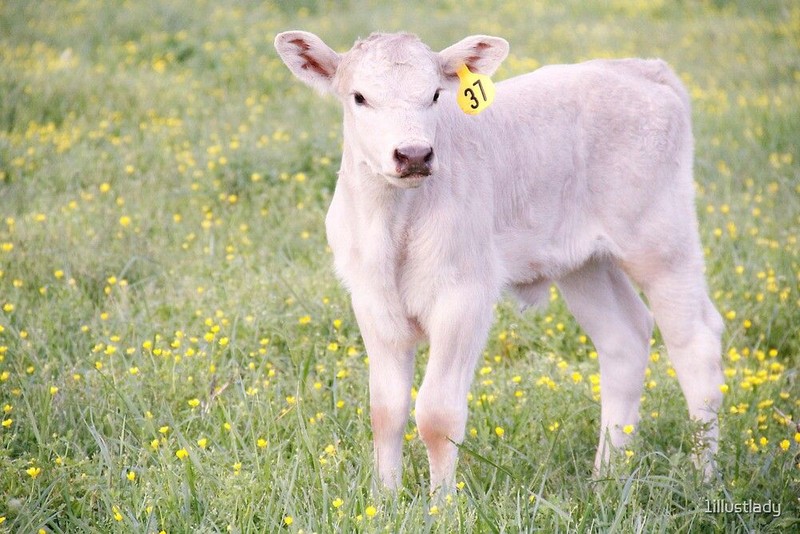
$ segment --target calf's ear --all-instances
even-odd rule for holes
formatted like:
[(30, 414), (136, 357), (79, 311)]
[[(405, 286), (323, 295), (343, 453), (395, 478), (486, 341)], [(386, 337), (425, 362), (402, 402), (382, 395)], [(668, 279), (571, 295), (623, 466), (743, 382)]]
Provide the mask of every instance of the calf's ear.
[(443, 70), (446, 76), (454, 77), (461, 66), (466, 65), (472, 72), (491, 76), (507, 56), (509, 51), (509, 45), (507, 41), (498, 37), (482, 35), (474, 35), (465, 38), (457, 43), (441, 51), (439, 55)]
[(274, 44), (277, 51), (283, 61), (295, 76), (305, 83), (321, 92), (330, 91), (332, 80), (340, 61), (340, 55), (330, 48), (318, 37), (312, 33), (301, 31), (288, 31), (277, 34)]

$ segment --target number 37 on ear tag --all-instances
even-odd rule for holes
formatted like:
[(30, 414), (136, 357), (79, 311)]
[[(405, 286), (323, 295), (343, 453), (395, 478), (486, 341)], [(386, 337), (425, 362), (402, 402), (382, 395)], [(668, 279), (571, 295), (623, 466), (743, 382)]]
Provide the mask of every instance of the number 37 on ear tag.
[(495, 94), (495, 89), (492, 80), (486, 75), (472, 73), (466, 65), (462, 65), (462, 67), (457, 71), (460, 81), (457, 98), (457, 102), (460, 108), (466, 113), (472, 115), (476, 115), (488, 107), (493, 102)]

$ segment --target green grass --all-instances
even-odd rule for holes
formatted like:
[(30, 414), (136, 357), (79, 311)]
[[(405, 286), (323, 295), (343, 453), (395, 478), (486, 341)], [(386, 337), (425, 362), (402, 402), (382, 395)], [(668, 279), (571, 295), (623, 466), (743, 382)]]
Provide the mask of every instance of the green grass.
[[(800, 385), (800, 231), (800, 53), (800, 9), (794, 2), (545, 2), (447, 1), (432, 7), (420, 3), (334, 2), (17, 2), (0, 4), (0, 409), (0, 532), (366, 531), (507, 532), (525, 531), (716, 532), (741, 531), (788, 532), (800, 522)], [(511, 56), (494, 78), (502, 79), (547, 63), (626, 55), (665, 57), (681, 75), (694, 98), (698, 209), (713, 296), (727, 323), (724, 345), (728, 391), (721, 420), (720, 480), (705, 485), (688, 460), (693, 429), (660, 339), (657, 335), (643, 402), (641, 431), (609, 477), (597, 480), (590, 475), (599, 418), (597, 363), (591, 348), (556, 293), (543, 314), (517, 314), (513, 303), (503, 300), (472, 390), (471, 412), (458, 470), (459, 492), (448, 501), (431, 501), (427, 493), (427, 460), (410, 416), (403, 488), (397, 497), (373, 491), (365, 353), (346, 295), (333, 276), (322, 223), (334, 187), (341, 143), (340, 114), (333, 99), (322, 99), (293, 79), (271, 48), (275, 32), (294, 28), (315, 31), (340, 50), (373, 30), (411, 30), (438, 50), (470, 33), (498, 34), (511, 42)], [(782, 514), (705, 514), (706, 501), (780, 503)]]

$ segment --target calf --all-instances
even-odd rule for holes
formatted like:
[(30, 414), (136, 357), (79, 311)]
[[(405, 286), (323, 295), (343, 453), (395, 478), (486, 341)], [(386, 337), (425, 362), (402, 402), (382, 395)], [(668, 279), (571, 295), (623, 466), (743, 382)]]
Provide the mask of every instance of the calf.
[(428, 452), (432, 489), (453, 484), (458, 444), (464, 439), (468, 390), (491, 324), (493, 305), (505, 287), (527, 304), (541, 302), (555, 282), (575, 318), (592, 340), (599, 355), (601, 379), (601, 426), (595, 465), (601, 467), (631, 437), (622, 428), (636, 424), (654, 320), (631, 281), (646, 295), (666, 344), (693, 419), (704, 422), (697, 461), (710, 474), (718, 437), (717, 412), (721, 402), (721, 318), (708, 296), (694, 204), (692, 139), (689, 97), (678, 79), (663, 61), (634, 59), (591, 61), (575, 65), (550, 66), (497, 84), (495, 102), (479, 115), (467, 115), (456, 106), (457, 71), (465, 64), (472, 73), (491, 75), (508, 54), (508, 43), (499, 37), (470, 36), (436, 54), (411, 34), (374, 34), (340, 55), (316, 36), (299, 30), (277, 34), (274, 45), (286, 65), (302, 82), (339, 98), (344, 110), (344, 147), (338, 181), (325, 223), (337, 273), (352, 294), (352, 305), (369, 357), (370, 409), (377, 474), (385, 485), (395, 489), (401, 482), (401, 447), (408, 416), (416, 344), (429, 340), (430, 358), (416, 401), (416, 425)]

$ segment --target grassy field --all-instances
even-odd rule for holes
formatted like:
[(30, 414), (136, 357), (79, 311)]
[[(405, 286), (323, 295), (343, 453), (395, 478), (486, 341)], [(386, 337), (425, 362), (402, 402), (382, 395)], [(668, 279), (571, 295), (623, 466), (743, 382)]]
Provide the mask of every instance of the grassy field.
[[(788, 532), (800, 524), (800, 165), (800, 5), (793, 1), (560, 1), (542, 2), (446, 1), (433, 8), (423, 3), (334, 2), (90, 1), (65, 2), (12, 0), (0, 3), (0, 425), (0, 531), (17, 532), (512, 532), (540, 530), (546, 532)], [(275, 33), (287, 29), (313, 30), (342, 51), (373, 30), (411, 30), (438, 50), (473, 32), (501, 35), (511, 43), (511, 55), (494, 78), (498, 80), (550, 63), (632, 55), (665, 57), (687, 82), (694, 104), (698, 206), (712, 295), (727, 323), (724, 344), (725, 389), (719, 480), (705, 485), (688, 460), (693, 428), (660, 338), (654, 339), (638, 435), (609, 478), (591, 478), (599, 417), (597, 356), (554, 290), (546, 312), (519, 315), (513, 302), (503, 300), (473, 386), (467, 435), (458, 469), (459, 492), (445, 501), (432, 501), (427, 492), (427, 459), (410, 416), (407, 432), (404, 488), (396, 497), (373, 491), (365, 352), (345, 293), (333, 277), (322, 221), (334, 187), (341, 145), (340, 114), (334, 99), (322, 99), (293, 79), (271, 48)], [(771, 504), (782, 513), (706, 513), (710, 502)]]

